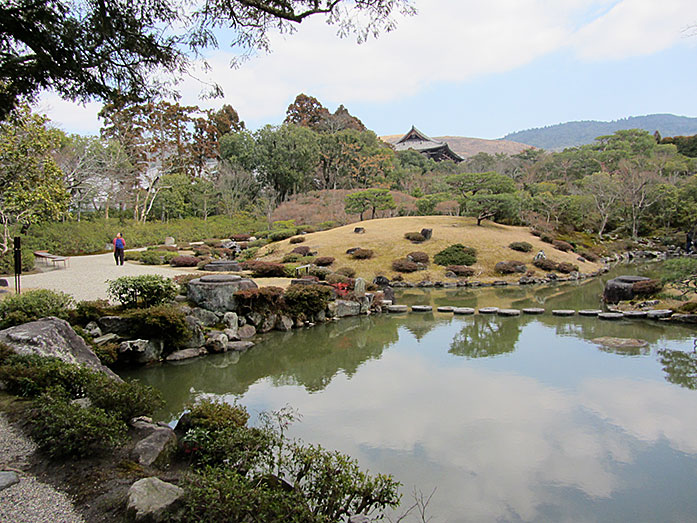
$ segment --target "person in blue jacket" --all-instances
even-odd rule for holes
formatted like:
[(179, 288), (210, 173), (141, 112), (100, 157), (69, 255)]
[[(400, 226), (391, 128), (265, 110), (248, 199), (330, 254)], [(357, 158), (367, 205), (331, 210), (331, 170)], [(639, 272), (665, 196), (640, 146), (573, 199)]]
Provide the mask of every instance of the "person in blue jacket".
[(121, 233), (119, 231), (113, 241), (114, 249), (114, 255), (117, 265), (124, 265), (124, 257), (125, 241), (123, 238)]

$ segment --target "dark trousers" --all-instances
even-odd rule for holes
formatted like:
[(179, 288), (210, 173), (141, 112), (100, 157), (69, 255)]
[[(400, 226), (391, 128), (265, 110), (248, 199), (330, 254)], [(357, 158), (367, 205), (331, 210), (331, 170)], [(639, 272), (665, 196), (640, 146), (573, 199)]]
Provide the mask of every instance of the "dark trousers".
[(116, 247), (114, 251), (114, 255), (116, 262), (117, 265), (123, 265), (124, 263), (124, 248), (120, 248)]

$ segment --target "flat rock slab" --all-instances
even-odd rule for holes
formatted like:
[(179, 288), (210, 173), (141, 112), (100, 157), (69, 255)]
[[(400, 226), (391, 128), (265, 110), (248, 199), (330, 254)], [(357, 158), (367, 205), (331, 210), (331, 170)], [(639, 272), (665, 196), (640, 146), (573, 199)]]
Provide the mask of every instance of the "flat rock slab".
[(475, 309), (474, 308), (464, 307), (456, 307), (454, 308), (453, 309), (453, 313), (457, 315), (471, 315), (475, 313)]
[(522, 311), (524, 314), (535, 315), (544, 314), (546, 309), (542, 308), (523, 308)]
[(227, 350), (241, 352), (243, 352), (253, 347), (256, 343), (249, 341), (231, 341), (227, 343)]
[(17, 473), (12, 471), (0, 471), (0, 491), (1, 491), (15, 484), (19, 483), (20, 479)]
[(673, 310), (661, 309), (655, 309), (647, 311), (647, 317), (650, 319), (656, 319), (667, 318), (673, 315)]
[(199, 278), (201, 282), (214, 283), (223, 283), (240, 281), (242, 278), (238, 275), (206, 275)]
[(593, 317), (597, 317), (600, 313), (604, 312), (602, 310), (598, 309), (592, 309), (594, 310), (587, 309), (583, 309), (585, 310), (580, 310), (579, 309), (578, 314), (582, 316)]
[(387, 308), (388, 312), (395, 313), (407, 312), (408, 308), (407, 305), (389, 305)]
[(206, 354), (206, 350), (201, 348), (190, 348), (176, 351), (170, 354), (166, 357), (166, 361), (179, 361), (194, 358)]
[(562, 316), (566, 317), (573, 316), (576, 314), (576, 310), (566, 309), (560, 309), (556, 310), (553, 310), (552, 313), (555, 316)]
[(494, 314), (498, 313), (499, 309), (498, 307), (483, 307), (478, 309), (479, 314)]
[(454, 311), (454, 307), (450, 306), (441, 306), (437, 307), (437, 309), (438, 312), (450, 313)]
[(604, 312), (598, 314), (598, 318), (602, 319), (603, 320), (617, 320), (625, 318), (623, 317), (625, 316), (621, 313), (615, 312)]
[(623, 311), (622, 315), (626, 318), (646, 318), (647, 316), (647, 311)]
[(647, 341), (638, 339), (610, 337), (602, 337), (591, 340), (591, 341), (596, 344), (615, 349), (637, 349), (645, 347), (649, 345)]
[(166, 512), (184, 496), (184, 489), (169, 483), (167, 483), (155, 477), (150, 477), (136, 481), (129, 489), (128, 494), (127, 511), (137, 521), (151, 520), (158, 521), (167, 521)]
[(498, 315), (501, 316), (511, 317), (516, 316), (520, 316), (521, 312), (520, 310), (516, 309), (501, 309), (498, 311)]
[(225, 272), (225, 271), (238, 272), (242, 270), (238, 262), (231, 261), (225, 260), (217, 260), (206, 264), (202, 270), (214, 272), (216, 271)]
[(426, 305), (413, 305), (410, 309), (414, 312), (428, 312), (432, 311), (432, 306)]

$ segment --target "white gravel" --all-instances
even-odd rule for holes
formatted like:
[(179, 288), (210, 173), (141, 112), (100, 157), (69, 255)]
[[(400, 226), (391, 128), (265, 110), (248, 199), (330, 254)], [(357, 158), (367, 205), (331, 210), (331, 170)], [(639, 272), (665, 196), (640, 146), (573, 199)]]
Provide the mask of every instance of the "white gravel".
[(7, 421), (4, 415), (0, 413), (0, 470), (13, 470), (19, 473), (20, 482), (10, 487), (0, 491), (0, 522), (43, 523), (84, 523), (84, 519), (76, 512), (70, 499), (67, 495), (21, 471), (26, 465), (26, 459), (36, 448), (33, 442), (28, 439), (20, 432), (14, 429)]
[[(36, 266), (41, 272), (21, 276), (22, 291), (38, 288), (48, 289), (65, 292), (73, 296), (77, 301), (103, 299), (107, 299), (107, 281), (116, 279), (121, 276), (133, 276), (147, 274), (157, 274), (169, 277), (192, 272), (192, 269), (174, 268), (167, 266), (151, 266), (128, 262), (121, 266), (116, 265), (112, 253), (70, 257), (66, 267), (61, 263), (56, 266), (46, 266), (41, 260), (37, 259)], [(14, 285), (13, 278), (9, 276), (8, 281), (11, 287)]]

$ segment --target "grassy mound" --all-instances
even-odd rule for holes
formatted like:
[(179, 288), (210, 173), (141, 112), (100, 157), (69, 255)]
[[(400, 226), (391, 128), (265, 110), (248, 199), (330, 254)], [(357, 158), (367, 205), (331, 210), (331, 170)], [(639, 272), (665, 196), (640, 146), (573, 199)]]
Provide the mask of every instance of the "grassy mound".
[[(531, 234), (527, 228), (507, 226), (485, 221), (482, 226), (477, 226), (474, 218), (446, 216), (410, 216), (369, 220), (306, 235), (303, 243), (321, 256), (330, 256), (336, 258), (335, 265), (354, 268), (357, 275), (371, 281), (376, 275), (393, 276), (392, 261), (403, 258), (414, 249), (414, 244), (404, 237), (405, 233), (428, 228), (433, 230), (433, 238), (419, 244), (418, 249), (428, 254), (431, 260), (435, 254), (449, 246), (458, 243), (476, 249), (478, 261), (472, 266), (476, 272), (475, 278), (485, 281), (502, 278), (494, 270), (496, 263), (510, 259), (511, 253), (509, 246), (512, 242), (529, 242), (533, 247), (530, 253), (522, 253), (518, 258), (532, 268), (532, 257), (542, 249), (553, 261), (579, 264), (581, 272), (591, 272), (601, 266), (591, 262), (579, 263), (577, 253), (560, 251)], [(260, 250), (258, 256), (267, 261), (279, 261), (295, 247), (285, 240), (267, 246)], [(443, 280), (446, 268), (430, 263), (426, 270), (403, 275), (405, 280), (416, 282), (426, 279)], [(373, 250), (374, 256), (368, 259), (355, 259), (345, 251), (354, 247)], [(357, 226), (365, 227), (365, 234), (356, 234), (352, 231)], [(517, 275), (508, 279), (515, 279), (521, 275)], [(540, 275), (544, 272), (537, 270)]]

